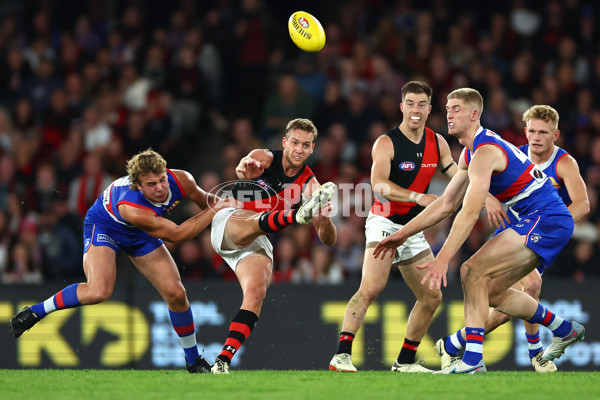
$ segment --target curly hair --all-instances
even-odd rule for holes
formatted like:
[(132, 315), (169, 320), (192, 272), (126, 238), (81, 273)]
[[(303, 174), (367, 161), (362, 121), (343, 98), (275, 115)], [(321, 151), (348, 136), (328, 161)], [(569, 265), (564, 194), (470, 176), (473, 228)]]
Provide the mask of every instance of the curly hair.
[(131, 181), (130, 190), (138, 190), (137, 185), (142, 183), (140, 181), (141, 177), (149, 173), (153, 173), (157, 175), (162, 174), (166, 169), (166, 160), (159, 154), (150, 148), (137, 154), (129, 160), (127, 161), (126, 170)]

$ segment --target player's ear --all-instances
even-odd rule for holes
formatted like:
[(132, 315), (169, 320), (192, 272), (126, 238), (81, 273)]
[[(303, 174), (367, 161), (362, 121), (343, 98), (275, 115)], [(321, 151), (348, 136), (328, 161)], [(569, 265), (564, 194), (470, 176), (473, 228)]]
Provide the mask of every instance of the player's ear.
[(554, 135), (554, 141), (555, 141), (559, 138), (560, 134), (560, 130), (557, 129)]
[(315, 144), (313, 141), (311, 148), (311, 154), (313, 154), (315, 148)]

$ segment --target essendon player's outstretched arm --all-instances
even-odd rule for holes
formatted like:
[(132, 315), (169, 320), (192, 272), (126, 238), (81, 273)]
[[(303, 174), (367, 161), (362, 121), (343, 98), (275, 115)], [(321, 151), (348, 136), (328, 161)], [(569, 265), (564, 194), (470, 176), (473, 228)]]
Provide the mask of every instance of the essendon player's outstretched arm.
[(392, 182), (389, 178), (391, 167), (391, 162), (394, 156), (394, 148), (393, 143), (390, 137), (385, 135), (379, 137), (374, 144), (372, 150), (372, 154), (373, 162), (371, 172), (371, 184), (374, 192), (391, 201), (409, 202), (413, 202), (425, 207), (434, 201), (437, 197), (437, 195), (417, 193), (402, 187)]
[(246, 180), (255, 179), (261, 176), (265, 169), (270, 166), (274, 158), (272, 153), (266, 149), (256, 149), (251, 151), (248, 155), (242, 158), (236, 168), (236, 174), (239, 179)]
[[(329, 216), (332, 206), (331, 202), (328, 202), (325, 207), (322, 208), (320, 214), (312, 219), (312, 223), (322, 243), (331, 247), (336, 243), (337, 237), (337, 231), (335, 226)], [(313, 177), (307, 184), (305, 191), (305, 196), (310, 196), (320, 185), (318, 181)]]

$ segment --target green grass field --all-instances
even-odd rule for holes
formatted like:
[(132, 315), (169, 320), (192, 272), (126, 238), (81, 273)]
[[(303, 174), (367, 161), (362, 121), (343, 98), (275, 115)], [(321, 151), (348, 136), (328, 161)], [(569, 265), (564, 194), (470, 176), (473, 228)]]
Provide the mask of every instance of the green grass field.
[(385, 371), (364, 371), (354, 374), (343, 374), (326, 371), (232, 371), (231, 375), (190, 374), (177, 370), (0, 370), (0, 399), (49, 399), (86, 399), (134, 400), (141, 399), (285, 399), (393, 399), (397, 398), (425, 400), (430, 399), (442, 400), (465, 399), (498, 399), (507, 400), (570, 397), (581, 399), (600, 399), (600, 372), (562, 372), (544, 375), (528, 372), (501, 371), (469, 376), (449, 376), (406, 374), (395, 374)]

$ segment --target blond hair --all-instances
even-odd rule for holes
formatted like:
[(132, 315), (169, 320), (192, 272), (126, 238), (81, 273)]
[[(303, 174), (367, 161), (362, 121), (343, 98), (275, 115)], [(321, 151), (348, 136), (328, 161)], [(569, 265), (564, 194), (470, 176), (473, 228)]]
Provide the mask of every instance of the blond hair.
[(534, 119), (538, 119), (543, 121), (549, 125), (552, 126), (555, 131), (558, 130), (559, 116), (558, 112), (552, 107), (548, 105), (535, 105), (527, 109), (523, 115), (523, 122), (527, 125), (528, 122)]
[(131, 182), (130, 189), (133, 190), (138, 190), (136, 185), (141, 184), (141, 177), (149, 173), (153, 173), (157, 175), (162, 174), (166, 169), (166, 160), (159, 154), (150, 148), (137, 154), (129, 160), (127, 162), (126, 169)]
[(289, 139), (289, 133), (293, 130), (297, 129), (305, 131), (313, 134), (313, 141), (315, 141), (318, 135), (318, 131), (316, 127), (312, 121), (308, 119), (302, 118), (297, 118), (292, 120), (287, 124), (285, 133), (285, 137)]
[(447, 95), (447, 100), (453, 99), (457, 99), (462, 100), (465, 104), (470, 105), (473, 109), (477, 109), (481, 115), (483, 108), (483, 99), (481, 95), (477, 90), (470, 88), (461, 88), (453, 91)]

